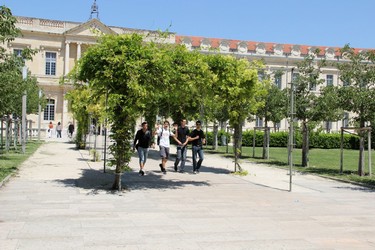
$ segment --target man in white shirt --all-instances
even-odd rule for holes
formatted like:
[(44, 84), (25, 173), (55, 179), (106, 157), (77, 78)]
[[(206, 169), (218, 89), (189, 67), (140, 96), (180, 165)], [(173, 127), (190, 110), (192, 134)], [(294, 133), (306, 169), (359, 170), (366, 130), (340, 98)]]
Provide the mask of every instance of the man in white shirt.
[(158, 127), (157, 131), (155, 131), (160, 139), (159, 145), (160, 151), (160, 155), (162, 159), (162, 163), (160, 164), (159, 164), (161, 171), (165, 174), (166, 174), (166, 170), (165, 166), (167, 161), (168, 161), (170, 148), (170, 136), (174, 136), (174, 135), (170, 130), (170, 124), (168, 121), (164, 121), (162, 129)]

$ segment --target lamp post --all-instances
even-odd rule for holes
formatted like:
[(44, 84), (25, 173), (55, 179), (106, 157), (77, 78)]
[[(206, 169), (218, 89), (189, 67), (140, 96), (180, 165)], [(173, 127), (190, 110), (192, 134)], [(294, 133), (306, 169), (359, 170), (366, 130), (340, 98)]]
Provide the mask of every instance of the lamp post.
[[(22, 98), (22, 136), (22, 153), (25, 153), (26, 149), (26, 111), (27, 93), (25, 89)], [(23, 66), (22, 71), (22, 75), (24, 82), (27, 78), (27, 67), (25, 66)]]

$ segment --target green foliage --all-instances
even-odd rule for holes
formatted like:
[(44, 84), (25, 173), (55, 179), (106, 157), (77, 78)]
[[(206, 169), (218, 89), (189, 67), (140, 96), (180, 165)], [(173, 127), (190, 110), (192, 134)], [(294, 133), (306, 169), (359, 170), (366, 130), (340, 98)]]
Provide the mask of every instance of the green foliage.
[(346, 85), (338, 89), (338, 94), (340, 102), (340, 105), (345, 111), (352, 112), (354, 119), (358, 123), (360, 127), (364, 127), (365, 122), (375, 121), (375, 76), (375, 51), (367, 51), (359, 53), (348, 45), (341, 49), (342, 56), (348, 61), (335, 64), (340, 71), (340, 78)]
[[(341, 134), (337, 133), (325, 134), (327, 133), (310, 133), (310, 147), (315, 148), (332, 149), (341, 147)], [(270, 147), (288, 147), (288, 139), (289, 135), (288, 132), (274, 132), (270, 134)], [(359, 137), (354, 135), (344, 134), (343, 139), (343, 145), (344, 149), (359, 149)], [(243, 133), (243, 146), (252, 147), (253, 143), (254, 132), (252, 130), (248, 130)], [(255, 144), (256, 147), (263, 147), (263, 138), (264, 132), (260, 131), (256, 131)], [(297, 131), (295, 135), (295, 148), (302, 148), (302, 137), (301, 133)]]
[[(26, 80), (22, 80), (22, 68), (25, 64), (25, 60), (30, 60), (37, 51), (25, 48), (22, 53), (22, 57), (18, 57), (11, 53), (7, 53), (4, 47), (0, 46), (0, 115), (16, 114), (21, 115), (22, 100), (22, 96), (26, 91), (27, 95), (27, 113), (33, 113), (37, 111), (39, 102), (42, 104), (39, 98), (39, 91), (35, 77), (31, 77), (29, 72)], [(15, 26), (17, 19), (12, 14), (9, 8), (2, 6), (0, 8), (0, 43), (4, 44), (5, 43), (11, 41), (21, 33)]]
[(279, 123), (283, 119), (287, 116), (288, 109), (287, 111), (288, 104), (287, 91), (286, 89), (282, 90), (280, 88), (271, 82), (275, 80), (275, 77), (280, 77), (284, 74), (281, 70), (275, 72), (271, 75), (265, 75), (264, 79), (262, 79), (262, 85), (267, 91), (267, 95), (261, 95), (257, 98), (261, 98), (257, 101), (264, 102), (264, 106), (260, 107), (255, 114), (259, 117), (264, 118), (265, 124), (267, 127), (268, 121), (272, 121), (275, 124)]
[[(221, 138), (224, 134), (226, 137), (226, 142), (229, 143), (230, 143), (231, 139), (231, 134), (223, 130), (219, 130), (218, 133), (218, 145), (221, 146), (222, 146), (222, 142)], [(206, 139), (207, 145), (213, 145), (213, 141), (214, 133), (210, 131), (206, 133)]]

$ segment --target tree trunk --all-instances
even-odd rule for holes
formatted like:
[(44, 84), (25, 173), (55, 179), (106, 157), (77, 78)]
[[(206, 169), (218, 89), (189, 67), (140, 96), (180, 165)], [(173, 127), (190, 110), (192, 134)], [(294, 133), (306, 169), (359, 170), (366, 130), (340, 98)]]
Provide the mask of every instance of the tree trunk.
[[(360, 137), (359, 142), (359, 152), (358, 169), (358, 174), (359, 176), (363, 176), (365, 175), (364, 170), (364, 157), (365, 141), (364, 139), (365, 133), (363, 130), (359, 130), (359, 133), (358, 133)], [(361, 129), (365, 127), (365, 123), (361, 118), (360, 123), (360, 127)]]
[[(116, 164), (115, 177), (112, 189), (115, 190), (121, 191), (122, 187), (121, 186), (121, 178), (122, 168), (125, 164), (125, 160), (124, 155), (126, 154), (117, 154)], [(123, 146), (125, 142), (121, 141), (116, 141), (116, 147), (117, 152), (122, 152), (124, 151)]]
[(359, 155), (358, 170), (358, 174), (359, 176), (363, 176), (365, 175), (364, 170), (364, 151), (365, 145), (364, 147), (365, 142), (364, 138), (364, 134), (361, 130), (359, 134), (360, 135), (359, 144)]
[(264, 159), (268, 159), (268, 135), (269, 137), (268, 131), (269, 133), (268, 127), (268, 123), (266, 119), (265, 121), (265, 126), (263, 138), (263, 147), (262, 158)]
[(242, 140), (242, 125), (243, 124), (239, 123), (234, 126), (234, 147), (235, 165), (235, 172), (237, 172), (238, 160), (241, 156)]
[(218, 126), (215, 121), (213, 129), (213, 149), (216, 150), (218, 149)]
[(304, 167), (308, 167), (309, 165), (309, 133), (307, 123), (308, 122), (304, 121), (303, 120), (302, 125), (303, 140), (302, 145), (302, 166)]

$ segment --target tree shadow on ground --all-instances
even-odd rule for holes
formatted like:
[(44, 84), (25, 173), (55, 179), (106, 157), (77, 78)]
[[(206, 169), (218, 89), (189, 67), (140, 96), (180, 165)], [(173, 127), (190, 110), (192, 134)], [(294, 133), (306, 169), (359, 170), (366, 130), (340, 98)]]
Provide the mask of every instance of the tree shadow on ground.
[[(134, 190), (140, 190), (157, 189), (161, 190), (170, 189), (178, 189), (182, 188), (186, 186), (209, 186), (210, 184), (206, 181), (184, 180), (179, 179), (175, 178), (163, 178), (164, 175), (157, 172), (151, 171), (147, 172), (145, 176), (139, 176), (137, 172), (124, 172), (121, 177), (123, 190), (129, 191)], [(103, 173), (102, 171), (91, 169), (84, 169), (80, 178), (76, 179), (67, 179), (55, 180), (59, 183), (61, 183), (69, 187), (76, 187), (91, 191), (87, 194), (96, 194), (102, 191), (109, 193), (116, 193), (116, 190), (112, 190), (112, 185), (114, 181), (114, 174), (110, 173)]]

